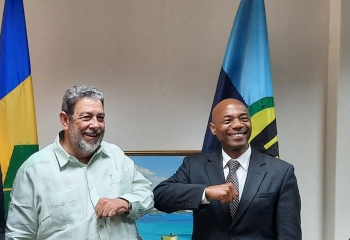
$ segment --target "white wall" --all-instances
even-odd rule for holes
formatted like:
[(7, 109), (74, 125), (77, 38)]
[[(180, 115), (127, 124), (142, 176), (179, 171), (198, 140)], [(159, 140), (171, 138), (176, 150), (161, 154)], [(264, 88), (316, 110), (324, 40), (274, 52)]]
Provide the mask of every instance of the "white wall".
[[(62, 95), (67, 88), (79, 83), (91, 84), (105, 92), (105, 104), (107, 130), (105, 139), (119, 145), (125, 150), (200, 150), (226, 46), (239, 1), (235, 0), (206, 1), (196, 0), (155, 0), (151, 1), (129, 0), (102, 0), (98, 1), (68, 0), (53, 1), (37, 0), (26, 0), (25, 5), (37, 118), (40, 148), (52, 142), (57, 132), (61, 129), (58, 119)], [(329, 47), (330, 0), (265, 0), (270, 47), (280, 150), (281, 158), (295, 165), (302, 199), (302, 226), (304, 239), (323, 239), (324, 209), (324, 193), (325, 132), (327, 112), (328, 51)], [(346, 183), (345, 169), (350, 168), (345, 161), (337, 171), (338, 185)], [(342, 223), (326, 231), (344, 232), (350, 221), (345, 218), (338, 218)], [(350, 199), (337, 191), (337, 211), (341, 212), (343, 201)], [(350, 58), (344, 55), (342, 68), (345, 77), (349, 66), (344, 63)], [(345, 99), (347, 86), (345, 79), (340, 87)], [(339, 137), (344, 145), (347, 132), (339, 131)], [(346, 127), (346, 122), (339, 122), (342, 126)], [(341, 107), (346, 108), (346, 100)]]
[(344, 0), (341, 3), (341, 19), (340, 23), (341, 29), (340, 39), (339, 70), (337, 90), (338, 91), (337, 98), (337, 110), (336, 149), (336, 155), (333, 161), (335, 168), (335, 225), (334, 223), (335, 228), (334, 239), (350, 239), (350, 229), (349, 231), (350, 222), (349, 218), (350, 214), (350, 192), (349, 190), (350, 176), (349, 172), (350, 168), (350, 163), (349, 158), (350, 154), (349, 141), (349, 133), (350, 113), (349, 109), (350, 101), (350, 93), (349, 95), (350, 84), (350, 28), (349, 30), (350, 18), (349, 14), (350, 8), (350, 1)]
[(277, 123), (281, 158), (295, 165), (302, 203), (302, 221), (303, 239), (310, 240), (322, 240), (323, 202), (323, 161), (325, 98), (325, 86), (327, 78), (328, 50), (329, 1), (273, 1), (265, 0), (268, 23), (275, 98)]
[(32, 71), (38, 117), (39, 139), (42, 147), (51, 142), (59, 129), (58, 116), (62, 95), (67, 88), (75, 84), (82, 83), (91, 84), (104, 91), (106, 98), (107, 129), (106, 139), (120, 145), (124, 150), (200, 149), (224, 52), (238, 3), (234, 1), (213, 2), (205, 4), (200, 1), (78, 1), (63, 0), (59, 1), (26, 1), (26, 12), (32, 64)]

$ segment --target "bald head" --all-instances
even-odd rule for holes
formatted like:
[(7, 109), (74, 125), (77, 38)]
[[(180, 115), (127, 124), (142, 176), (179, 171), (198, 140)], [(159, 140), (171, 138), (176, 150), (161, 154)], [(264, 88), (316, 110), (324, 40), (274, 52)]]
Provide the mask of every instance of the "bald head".
[(240, 101), (236, 99), (230, 98), (227, 99), (225, 99), (218, 103), (214, 108), (212, 112), (212, 122), (213, 122), (217, 121), (218, 117), (219, 119), (222, 117), (221, 114), (226, 108), (231, 108), (235, 107), (236, 108), (241, 108), (243, 111), (244, 109), (249, 116), (249, 114), (248, 110), (245, 104)]
[(222, 101), (215, 106), (212, 112), (212, 121), (210, 125), (211, 132), (217, 137), (221, 144), (225, 152), (233, 158), (237, 158), (238, 157), (245, 152), (249, 145), (248, 143), (251, 133), (252, 126), (248, 110), (245, 104), (238, 100), (230, 98)]

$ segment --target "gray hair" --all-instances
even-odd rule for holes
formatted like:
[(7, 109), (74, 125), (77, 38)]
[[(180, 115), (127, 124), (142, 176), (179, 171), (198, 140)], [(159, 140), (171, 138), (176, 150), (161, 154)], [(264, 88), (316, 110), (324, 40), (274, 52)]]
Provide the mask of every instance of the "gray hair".
[(62, 104), (62, 108), (61, 110), (65, 112), (68, 116), (72, 116), (74, 112), (75, 108), (75, 104), (76, 104), (78, 100), (85, 98), (90, 98), (96, 100), (100, 100), (102, 104), (103, 107), (104, 105), (104, 97), (102, 92), (91, 86), (82, 84), (80, 85), (74, 86), (66, 90), (65, 95), (64, 93)]

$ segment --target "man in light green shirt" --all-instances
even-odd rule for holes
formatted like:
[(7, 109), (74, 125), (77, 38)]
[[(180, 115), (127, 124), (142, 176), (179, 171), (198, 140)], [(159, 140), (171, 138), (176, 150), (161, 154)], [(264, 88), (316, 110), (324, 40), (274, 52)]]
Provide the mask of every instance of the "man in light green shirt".
[(60, 119), (63, 129), (57, 136), (54, 143), (34, 154), (24, 163), (18, 171), (13, 186), (6, 227), (6, 239), (97, 239), (106, 240), (104, 239), (137, 240), (138, 236), (135, 220), (149, 211), (153, 206), (153, 194), (151, 188), (151, 182), (135, 169), (134, 162), (124, 154), (118, 146), (102, 141), (105, 128), (103, 106), (104, 102), (103, 93), (93, 87), (85, 85), (78, 85), (67, 90), (63, 98), (62, 109), (60, 113)]

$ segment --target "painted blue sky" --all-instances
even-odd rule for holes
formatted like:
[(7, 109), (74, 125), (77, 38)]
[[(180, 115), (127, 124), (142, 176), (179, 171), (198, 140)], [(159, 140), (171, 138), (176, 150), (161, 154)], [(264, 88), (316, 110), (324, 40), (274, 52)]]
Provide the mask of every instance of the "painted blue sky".
[(129, 156), (134, 161), (137, 166), (138, 171), (139, 171), (147, 178), (152, 182), (152, 189), (162, 181), (167, 179), (174, 174), (179, 167), (183, 163), (184, 156)]

